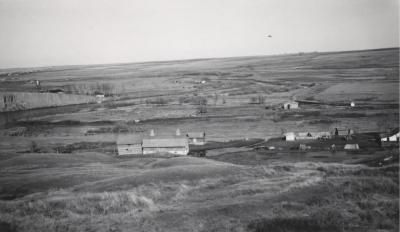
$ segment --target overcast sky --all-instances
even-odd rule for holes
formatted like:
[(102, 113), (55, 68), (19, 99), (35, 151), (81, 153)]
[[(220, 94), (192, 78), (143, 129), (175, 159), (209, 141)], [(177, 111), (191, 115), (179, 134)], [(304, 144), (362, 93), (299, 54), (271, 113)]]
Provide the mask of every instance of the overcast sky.
[(278, 54), (295, 52), (351, 50), (395, 47), (399, 47), (399, 0), (141, 0), (0, 0), (0, 68), (59, 65), (70, 64), (89, 64), (196, 58), (259, 55)]

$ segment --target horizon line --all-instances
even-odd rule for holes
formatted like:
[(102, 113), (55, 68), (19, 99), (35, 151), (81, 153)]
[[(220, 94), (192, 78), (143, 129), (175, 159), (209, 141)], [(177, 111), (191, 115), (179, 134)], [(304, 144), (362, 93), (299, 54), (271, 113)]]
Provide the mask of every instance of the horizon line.
[(392, 47), (372, 48), (366, 49), (344, 50), (322, 51), (308, 51), (306, 52), (302, 51), (286, 53), (266, 54), (253, 55), (233, 56), (210, 57), (179, 59), (152, 60), (125, 62), (97, 63), (75, 64), (61, 64), (57, 65), (39, 66), (8, 67), (4, 68), (0, 68), (0, 71), (4, 71), (14, 69), (32, 69), (47, 68), (68, 67), (91, 66), (114, 65), (134, 64), (155, 63), (186, 61), (207, 60), (218, 59), (242, 58), (251, 57), (261, 57), (276, 56), (293, 55), (302, 53), (303, 54), (317, 53), (321, 54), (332, 53), (358, 52), (365, 51), (376, 51), (381, 50), (400, 49), (400, 45), (396, 47)]

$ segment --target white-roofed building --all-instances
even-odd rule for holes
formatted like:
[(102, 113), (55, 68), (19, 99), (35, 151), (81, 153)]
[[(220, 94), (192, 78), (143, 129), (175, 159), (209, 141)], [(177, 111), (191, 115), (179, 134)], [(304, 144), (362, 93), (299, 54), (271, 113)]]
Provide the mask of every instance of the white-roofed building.
[(154, 154), (164, 154), (183, 155), (187, 155), (189, 152), (189, 146), (188, 139), (186, 138), (174, 138), (156, 139), (150, 138), (152, 139), (143, 139), (142, 146), (143, 155)]
[(284, 139), (287, 141), (294, 141), (296, 140), (296, 136), (294, 132), (289, 132), (284, 134)]

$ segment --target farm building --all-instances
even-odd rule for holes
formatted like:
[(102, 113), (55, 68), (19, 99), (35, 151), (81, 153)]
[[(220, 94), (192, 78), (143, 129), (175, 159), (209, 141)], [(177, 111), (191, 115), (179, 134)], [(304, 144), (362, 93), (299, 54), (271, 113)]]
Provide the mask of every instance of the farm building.
[(284, 139), (287, 141), (295, 141), (296, 137), (294, 132), (289, 132), (284, 134)]
[(295, 139), (298, 140), (302, 140), (317, 139), (317, 137), (315, 136), (316, 135), (310, 132), (301, 132), (297, 133), (297, 134)]
[(297, 102), (292, 101), (294, 102), (287, 102), (283, 104), (283, 109), (289, 110), (292, 109), (298, 109), (299, 107), (299, 103)]
[(335, 136), (339, 136), (346, 137), (347, 140), (351, 139), (352, 135), (354, 134), (354, 130), (350, 129), (347, 129), (335, 128), (334, 132), (332, 134)]
[(300, 140), (317, 139), (327, 139), (331, 138), (331, 133), (329, 132), (301, 132), (296, 135), (296, 140)]
[(205, 132), (191, 132), (193, 133), (189, 133), (186, 135), (188, 139), (189, 144), (198, 145), (204, 145), (206, 141), (205, 140), (205, 136), (206, 136)]
[(300, 132), (296, 133), (292, 132), (289, 132), (284, 135), (286, 141), (306, 140), (324, 139), (328, 139), (331, 138), (331, 133), (329, 132)]
[(385, 134), (382, 134), (381, 137), (381, 141), (384, 142), (399, 142), (400, 132), (399, 133), (399, 128), (398, 128), (394, 130), (389, 133)]
[(381, 134), (380, 136), (381, 140), (381, 144), (383, 147), (392, 146), (398, 146), (399, 144), (400, 139), (400, 135), (399, 128), (395, 128), (397, 129), (393, 130), (389, 133)]
[(189, 151), (189, 146), (188, 139), (184, 138), (170, 138), (166, 139), (143, 139), (142, 145), (143, 155), (154, 154), (164, 154), (183, 155), (187, 155)]
[(330, 139), (332, 136), (330, 132), (316, 132), (314, 133), (318, 140), (319, 139)]
[(358, 150), (359, 149), (359, 145), (357, 144), (347, 144), (344, 146), (344, 150)]
[(137, 137), (130, 135), (119, 135), (117, 141), (118, 155), (142, 155), (142, 146), (141, 142)]

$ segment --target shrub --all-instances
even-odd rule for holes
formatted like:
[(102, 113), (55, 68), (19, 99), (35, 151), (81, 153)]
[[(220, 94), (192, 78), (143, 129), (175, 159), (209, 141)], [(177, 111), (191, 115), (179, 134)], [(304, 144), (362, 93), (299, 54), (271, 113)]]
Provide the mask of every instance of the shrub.
[(29, 148), (29, 149), (31, 153), (35, 153), (39, 151), (39, 149), (37, 143), (35, 141), (31, 141)]

